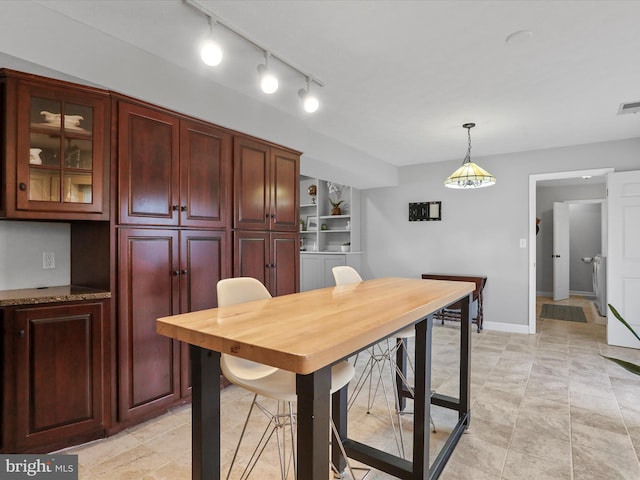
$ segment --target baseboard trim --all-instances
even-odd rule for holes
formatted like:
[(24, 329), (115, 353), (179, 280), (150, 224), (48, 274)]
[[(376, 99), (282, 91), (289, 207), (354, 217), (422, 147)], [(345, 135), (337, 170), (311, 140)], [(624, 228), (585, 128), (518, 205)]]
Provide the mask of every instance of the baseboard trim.
[(483, 324), (483, 329), (510, 333), (514, 333), (529, 334), (529, 325), (520, 325), (496, 322), (484, 321)]

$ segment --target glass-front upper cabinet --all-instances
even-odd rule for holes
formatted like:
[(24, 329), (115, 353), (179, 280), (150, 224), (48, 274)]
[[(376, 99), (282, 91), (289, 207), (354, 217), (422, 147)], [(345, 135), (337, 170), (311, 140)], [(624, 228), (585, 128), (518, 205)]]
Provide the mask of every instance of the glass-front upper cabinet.
[(16, 168), (15, 211), (11, 211), (12, 199), (7, 199), (7, 215), (19, 218), (86, 219), (107, 219), (109, 214), (107, 181), (108, 177), (108, 118), (109, 102), (107, 93), (84, 87), (52, 81), (45, 85), (37, 83), (17, 81), (15, 166)]

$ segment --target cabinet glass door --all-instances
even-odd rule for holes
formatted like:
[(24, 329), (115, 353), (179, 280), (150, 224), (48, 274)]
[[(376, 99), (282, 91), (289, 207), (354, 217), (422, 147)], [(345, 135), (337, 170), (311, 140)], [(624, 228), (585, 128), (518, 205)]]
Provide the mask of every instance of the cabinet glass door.
[(28, 195), (29, 201), (36, 201), (66, 203), (93, 203), (93, 132), (94, 114), (92, 106), (83, 105), (33, 96), (31, 97), (30, 112), (29, 175)]

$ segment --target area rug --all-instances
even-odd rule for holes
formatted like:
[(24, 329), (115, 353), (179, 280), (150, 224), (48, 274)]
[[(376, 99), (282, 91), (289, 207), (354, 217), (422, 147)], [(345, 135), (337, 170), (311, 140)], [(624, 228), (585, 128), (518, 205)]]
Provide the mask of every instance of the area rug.
[(587, 323), (587, 321), (582, 307), (548, 304), (542, 304), (541, 318)]

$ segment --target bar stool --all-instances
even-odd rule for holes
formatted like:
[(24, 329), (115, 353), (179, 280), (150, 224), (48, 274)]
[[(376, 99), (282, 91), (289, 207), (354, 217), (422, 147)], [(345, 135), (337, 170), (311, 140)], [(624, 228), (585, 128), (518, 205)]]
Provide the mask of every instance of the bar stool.
[[(228, 480), (236, 459), (254, 407), (264, 413), (270, 420), (247, 464), (240, 478), (245, 479), (249, 477), (265, 447), (276, 431), (280, 429), (284, 432), (284, 428), (288, 426), (290, 431), (291, 451), (287, 454), (285, 446), (286, 433), (281, 437), (276, 434), (280, 464), (281, 475), (283, 480), (287, 478), (292, 458), (296, 473), (295, 432), (295, 416), (292, 405), (296, 400), (296, 375), (292, 372), (232, 356), (228, 354), (222, 354), (220, 363), (222, 372), (229, 382), (255, 393), (226, 477)], [(220, 280), (217, 285), (218, 306), (222, 307), (250, 301), (269, 299), (271, 295), (264, 285), (255, 278), (245, 277), (239, 277)], [(333, 366), (331, 372), (331, 394), (348, 384), (355, 374), (354, 367), (344, 361)], [(277, 401), (277, 408), (274, 413), (257, 400), (260, 395)], [(354, 479), (353, 470), (347, 460), (347, 468)], [(340, 443), (339, 447), (346, 461), (344, 449)], [(338, 439), (337, 433), (332, 421), (332, 430)]]

